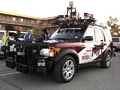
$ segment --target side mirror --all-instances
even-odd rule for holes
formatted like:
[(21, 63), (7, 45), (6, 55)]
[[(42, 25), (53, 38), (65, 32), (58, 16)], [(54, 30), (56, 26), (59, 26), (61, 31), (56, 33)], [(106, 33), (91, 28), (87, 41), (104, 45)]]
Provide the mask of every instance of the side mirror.
[(84, 40), (91, 41), (93, 40), (93, 36), (85, 36)]

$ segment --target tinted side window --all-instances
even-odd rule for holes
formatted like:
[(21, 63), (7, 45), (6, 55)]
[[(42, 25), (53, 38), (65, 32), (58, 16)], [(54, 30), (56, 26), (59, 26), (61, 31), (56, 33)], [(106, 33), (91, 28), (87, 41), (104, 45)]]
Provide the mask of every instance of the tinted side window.
[(95, 31), (96, 41), (98, 41), (98, 42), (102, 40), (104, 40), (104, 38), (103, 33), (101, 29), (96, 28)]
[(119, 38), (112, 38), (113, 40), (113, 42), (119, 42)]
[(84, 37), (88, 36), (92, 36), (93, 38), (92, 42), (93, 41), (95, 41), (95, 33), (93, 28), (92, 27), (88, 27), (85, 33)]

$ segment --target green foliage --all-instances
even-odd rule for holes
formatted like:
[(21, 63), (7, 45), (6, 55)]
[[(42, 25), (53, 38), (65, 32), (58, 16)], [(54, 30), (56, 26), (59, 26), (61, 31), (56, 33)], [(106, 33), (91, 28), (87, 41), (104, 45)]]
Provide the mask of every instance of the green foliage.
[(109, 17), (110, 21), (107, 21), (107, 25), (112, 29), (110, 29), (112, 36), (120, 36), (120, 25), (116, 24), (118, 23), (118, 19), (116, 18), (113, 19), (111, 16)]

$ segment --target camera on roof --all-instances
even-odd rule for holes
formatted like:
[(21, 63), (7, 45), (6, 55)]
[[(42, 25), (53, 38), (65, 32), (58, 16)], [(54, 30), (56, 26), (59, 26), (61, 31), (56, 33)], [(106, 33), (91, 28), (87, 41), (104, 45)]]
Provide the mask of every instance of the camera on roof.
[(84, 19), (86, 19), (93, 18), (93, 14), (85, 13), (84, 14)]

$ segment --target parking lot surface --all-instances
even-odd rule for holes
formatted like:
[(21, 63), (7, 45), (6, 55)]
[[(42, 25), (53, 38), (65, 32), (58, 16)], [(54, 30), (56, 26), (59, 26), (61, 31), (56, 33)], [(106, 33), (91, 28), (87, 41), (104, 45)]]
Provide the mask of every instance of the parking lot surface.
[(5, 62), (4, 60), (0, 60), (0, 90), (120, 90), (120, 56), (120, 52), (117, 52), (116, 55), (116, 57), (113, 57), (112, 64), (110, 68), (106, 69), (101, 68), (99, 64), (97, 64), (82, 68), (80, 68), (78, 73), (76, 73), (76, 74), (71, 82), (67, 83), (60, 83), (56, 81), (55, 80), (53, 76), (52, 72), (48, 71), (46, 75), (44, 74), (37, 74), (33, 75), (23, 74), (19, 72), (18, 72), (14, 69), (9, 68), (5, 66)]

